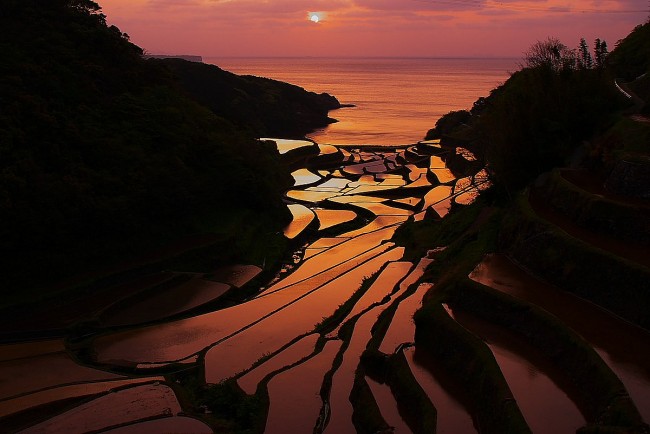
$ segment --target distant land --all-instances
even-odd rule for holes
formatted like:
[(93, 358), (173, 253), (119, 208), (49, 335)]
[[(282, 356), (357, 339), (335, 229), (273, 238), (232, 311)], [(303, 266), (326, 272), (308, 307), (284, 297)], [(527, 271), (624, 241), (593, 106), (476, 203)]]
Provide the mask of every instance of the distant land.
[(147, 59), (151, 58), (152, 59), (180, 59), (192, 62), (203, 62), (202, 56), (192, 55), (171, 55), (156, 54), (152, 55), (144, 55), (143, 58)]

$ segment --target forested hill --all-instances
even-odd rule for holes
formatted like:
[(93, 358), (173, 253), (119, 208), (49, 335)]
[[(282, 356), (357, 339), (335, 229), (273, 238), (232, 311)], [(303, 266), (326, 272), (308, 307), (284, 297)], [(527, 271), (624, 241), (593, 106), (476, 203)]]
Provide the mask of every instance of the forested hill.
[[(338, 105), (333, 97), (312, 95), (298, 88), (259, 79), (237, 78), (216, 68), (173, 61), (143, 60), (141, 49), (128, 41), (128, 36), (113, 26), (108, 26), (99, 6), (90, 0), (4, 0), (0, 12), (2, 62), (0, 66), (0, 252), (0, 285), (5, 303), (22, 290), (33, 290), (116, 258), (129, 258), (141, 249), (151, 249), (187, 235), (230, 224), (228, 233), (237, 234), (249, 214), (258, 216), (253, 225), (273, 234), (288, 217), (280, 196), (292, 181), (274, 148), (254, 141), (256, 134), (284, 132), (275, 126), (277, 115), (262, 116), (266, 112), (284, 112), (281, 125), (290, 133), (324, 125), (327, 110)], [(196, 101), (197, 88), (183, 89), (182, 83), (209, 87), (208, 97), (227, 97), (224, 102)], [(317, 114), (297, 126), (290, 123), (291, 110), (307, 112), (307, 106)], [(230, 247), (228, 253), (237, 256), (237, 246), (245, 241), (227, 241), (229, 234), (219, 234)], [(197, 67), (201, 75), (194, 82), (191, 75)]]
[(300, 137), (318, 127), (324, 126), (334, 121), (328, 117), (328, 111), (340, 107), (339, 100), (328, 94), (316, 94), (294, 85), (261, 77), (236, 75), (212, 65), (178, 59), (168, 58), (161, 61), (180, 79), (183, 86), (195, 99), (211, 109), (215, 113), (230, 120), (237, 125), (253, 130), (261, 137), (275, 136), (279, 135)]
[[(500, 193), (509, 197), (530, 184), (537, 176), (554, 168), (567, 165), (577, 150), (585, 153), (590, 165), (600, 167), (605, 174), (623, 156), (650, 154), (647, 122), (632, 122), (627, 115), (633, 112), (643, 115), (650, 113), (650, 41), (650, 23), (638, 26), (609, 53), (600, 40), (595, 41), (593, 56), (585, 40), (575, 49), (553, 38), (536, 43), (525, 55), (524, 67), (512, 74), (506, 82), (492, 91), (488, 97), (477, 100), (472, 109), (453, 112), (444, 116), (428, 134), (427, 138), (441, 138), (443, 144), (450, 146), (464, 146), (472, 149), (489, 163), (493, 181)], [(617, 83), (636, 95), (636, 106), (617, 89)]]

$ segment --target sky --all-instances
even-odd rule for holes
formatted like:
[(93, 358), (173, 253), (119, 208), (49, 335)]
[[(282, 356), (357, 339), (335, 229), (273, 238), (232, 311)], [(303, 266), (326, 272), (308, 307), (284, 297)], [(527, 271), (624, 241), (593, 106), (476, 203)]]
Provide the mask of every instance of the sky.
[(645, 0), (334, 0), (97, 0), (109, 22), (130, 35), (131, 41), (153, 54), (188, 54), (211, 57), (518, 57), (535, 42), (550, 37), (557, 37), (570, 47), (576, 47), (582, 36), (593, 45), (595, 38), (605, 39), (611, 48), (636, 26), (648, 21), (650, 1)]

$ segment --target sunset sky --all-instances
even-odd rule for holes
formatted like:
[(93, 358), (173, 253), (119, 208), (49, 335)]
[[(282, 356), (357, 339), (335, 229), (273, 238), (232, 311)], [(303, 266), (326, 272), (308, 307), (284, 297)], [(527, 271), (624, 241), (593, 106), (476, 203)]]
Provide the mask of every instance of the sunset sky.
[(207, 56), (419, 56), (428, 57), (517, 57), (535, 41), (554, 35), (571, 47), (577, 46), (580, 37), (585, 37), (591, 44), (596, 37), (606, 40), (611, 48), (637, 25), (648, 20), (648, 0), (501, 0), (162, 0), (99, 0), (109, 21), (131, 36), (132, 41), (153, 54), (193, 54)]

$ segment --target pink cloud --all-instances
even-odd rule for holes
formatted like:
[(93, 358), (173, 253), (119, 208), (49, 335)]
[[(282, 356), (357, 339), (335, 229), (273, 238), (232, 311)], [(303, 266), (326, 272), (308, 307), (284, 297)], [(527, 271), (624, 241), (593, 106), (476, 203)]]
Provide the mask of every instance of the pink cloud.
[[(206, 56), (296, 56), (311, 55), (334, 56), (518, 56), (535, 41), (556, 35), (571, 47), (582, 37), (588, 40), (598, 37), (614, 42), (623, 37), (636, 25), (647, 20), (646, 0), (462, 0), (266, 0), (103, 0), (102, 5), (109, 21), (131, 35), (132, 41), (151, 52), (200, 54)], [(327, 19), (317, 24), (308, 21), (309, 11), (325, 11)], [(642, 12), (616, 12), (635, 10)]]
[(426, 0), (356, 0), (355, 4), (360, 7), (373, 10), (410, 11), (460, 11), (480, 9), (488, 0), (475, 0), (468, 2), (458, 2)]

